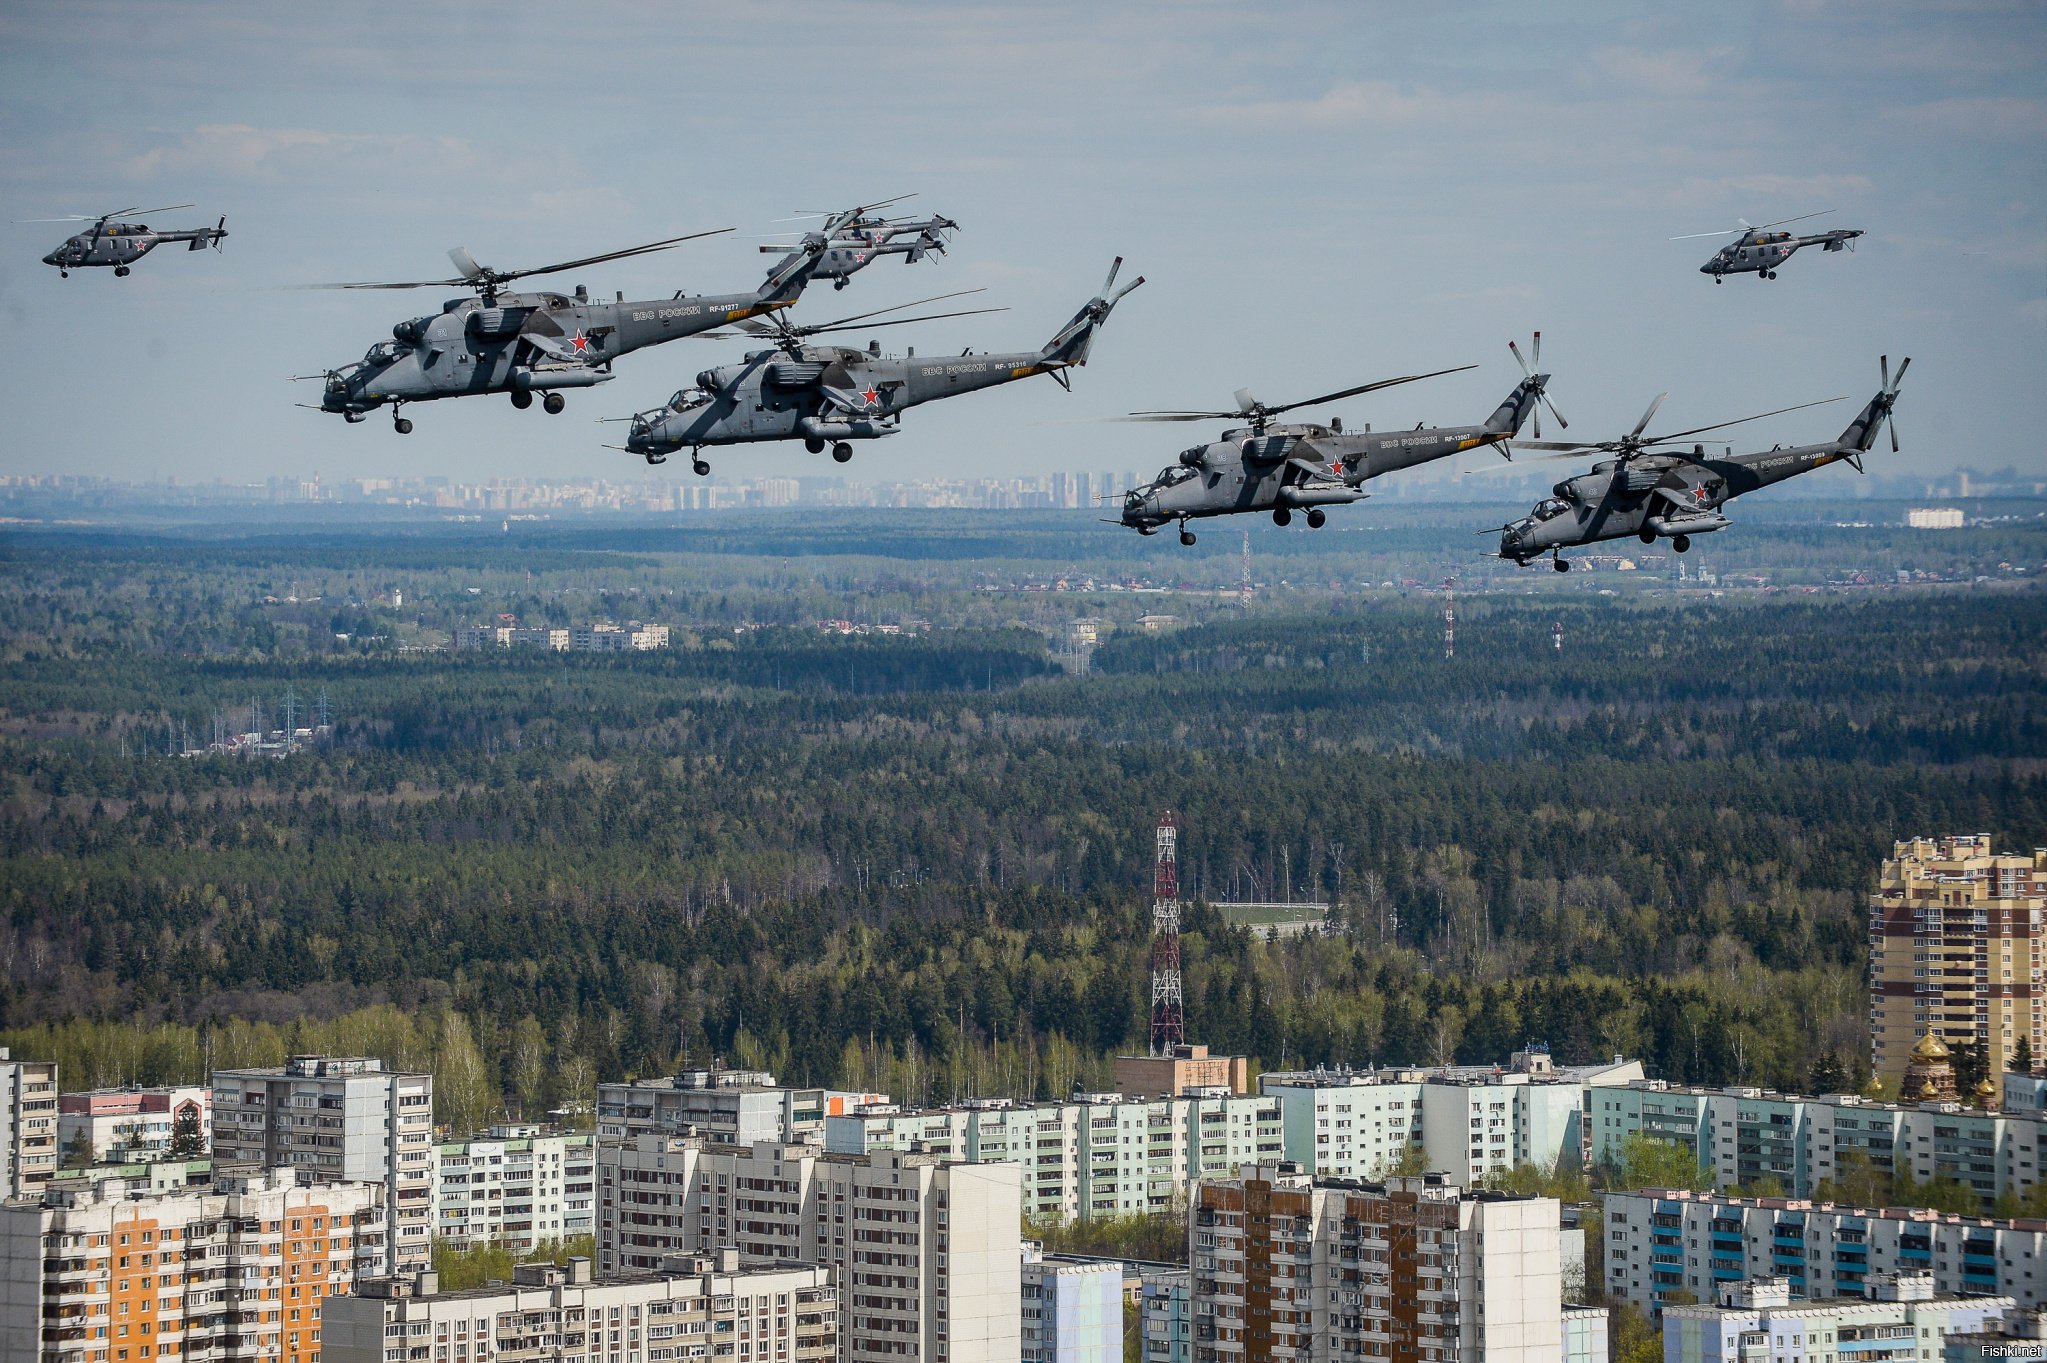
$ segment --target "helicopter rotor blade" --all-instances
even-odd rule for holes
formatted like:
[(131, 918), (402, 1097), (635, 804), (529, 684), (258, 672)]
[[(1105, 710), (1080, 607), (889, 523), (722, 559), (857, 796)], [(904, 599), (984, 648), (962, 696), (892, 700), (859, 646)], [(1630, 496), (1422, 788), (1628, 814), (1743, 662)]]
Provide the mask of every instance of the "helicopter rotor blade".
[(1829, 209), (1763, 224), (1764, 228), (1774, 227), (1827, 215), (1838, 210)]
[(1843, 400), (1841, 395), (1833, 398), (1817, 400), (1746, 417), (1645, 439), (1635, 442), (1642, 448), (1665, 443), (1709, 431), (1789, 412)]
[(854, 315), (828, 322), (812, 325), (790, 326), (785, 328), (790, 334), (807, 335), (830, 329), (835, 330), (854, 323), (906, 309), (952, 298), (962, 297), (985, 292), (985, 287), (947, 293)]
[(868, 330), (925, 321), (990, 313), (1010, 310), (1005, 307), (976, 309), (896, 319), (864, 325), (850, 325), (831, 327), (791, 328), (805, 336), (834, 331), (853, 330)]
[(1880, 360), (1880, 384), (1881, 390), (1886, 392), (1890, 391), (1890, 384), (1887, 355), (1881, 355)]
[(1533, 371), (1530, 366), (1523, 358), (1516, 343), (1510, 339), (1508, 343), (1509, 348), (1525, 377), (1532, 377)]
[(737, 229), (728, 227), (683, 235), (638, 246), (540, 267), (496, 273), (494, 277), (501, 281), (567, 270), (670, 249), (684, 242), (732, 232)]
[(1737, 234), (1746, 229), (1746, 223), (1742, 229), (1724, 229), (1717, 231), (1692, 234), (1685, 234), (1667, 239), (1673, 241), (1691, 239), (1722, 235), (1732, 235)]
[(1634, 440), (1640, 437), (1642, 433), (1668, 396), (1667, 391), (1660, 394), (1653, 400), (1626, 439)]
[(1894, 416), (1889, 423), (1889, 429), (1891, 445), (1894, 454), (1898, 453), (1900, 448), (1900, 440)]
[(1895, 376), (1889, 385), (1890, 391), (1895, 395), (1901, 386), (1906, 372), (1911, 362), (1911, 356), (1903, 359)]
[(1369, 383), (1308, 399), (1266, 408), (1267, 414), (1274, 415), (1301, 407), (1321, 404), (1376, 390), (1405, 384), (1450, 373), (1461, 372), (1477, 367), (1473, 364), (1420, 374), (1405, 376)]
[(1140, 412), (1105, 419), (1115, 422), (1166, 423), (1234, 419), (1243, 416), (1242, 412)]

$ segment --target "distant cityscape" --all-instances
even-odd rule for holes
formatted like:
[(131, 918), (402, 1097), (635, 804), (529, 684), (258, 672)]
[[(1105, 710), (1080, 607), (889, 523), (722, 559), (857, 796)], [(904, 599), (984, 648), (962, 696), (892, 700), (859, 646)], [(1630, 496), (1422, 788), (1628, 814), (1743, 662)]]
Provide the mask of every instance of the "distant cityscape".
[[(806, 506), (850, 508), (1112, 510), (1124, 492), (1150, 481), (1151, 472), (1128, 470), (1070, 470), (1016, 477), (941, 478), (867, 481), (830, 476), (676, 477), (552, 479), (519, 477), (472, 481), (436, 475), (341, 478), (274, 476), (259, 482), (165, 480), (153, 482), (121, 481), (67, 474), (0, 474), (0, 508), (14, 514), (40, 506), (229, 508), (238, 506), (319, 505), (533, 518), (576, 512), (656, 513)], [(2024, 476), (2007, 467), (1989, 474), (1965, 469), (1933, 477), (1875, 472), (1862, 479), (1783, 489), (1780, 496), (1950, 500), (2047, 497), (2047, 476)], [(1522, 470), (1486, 466), (1476, 477), (1437, 467), (1419, 469), (1373, 483), (1373, 500), (1403, 502), (1514, 500), (1546, 490), (1558, 475), (1555, 465), (1535, 465)]]

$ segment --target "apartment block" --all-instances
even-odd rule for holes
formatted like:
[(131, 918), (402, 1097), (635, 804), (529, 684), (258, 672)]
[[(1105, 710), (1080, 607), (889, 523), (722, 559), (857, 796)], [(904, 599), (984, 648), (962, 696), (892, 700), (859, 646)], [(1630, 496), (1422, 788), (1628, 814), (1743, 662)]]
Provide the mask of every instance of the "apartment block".
[(382, 1182), (390, 1191), (387, 1260), (377, 1271), (391, 1273), (426, 1264), (433, 1226), (434, 1148), (432, 1142), (433, 1076), (390, 1072), (375, 1058), (298, 1055), (281, 1067), (219, 1071), (214, 1075), (213, 1144), (216, 1166), (244, 1163), (265, 1167), (288, 1167), (321, 1179)]
[(1121, 1363), (1123, 1356), (1123, 1266), (1119, 1262), (1075, 1259), (1044, 1254), (1038, 1242), (1028, 1241), (1022, 1245), (1021, 1278), (1021, 1359), (1026, 1363)]
[[(2047, 848), (2026, 855), (1994, 854), (1988, 833), (1897, 841), (1869, 903), (1872, 1070), (1895, 1090), (1907, 1070), (1914, 1041), (1929, 1032), (1950, 1047), (1981, 1042), (1992, 1074), (2006, 1070), (2021, 1039), (2036, 1061), (2047, 1056), (2047, 880)], [(1922, 1095), (1906, 1093), (1897, 1095), (1910, 1102)]]
[(1872, 1275), (1866, 1295), (1810, 1301), (1793, 1299), (1785, 1278), (1758, 1279), (1726, 1287), (1715, 1305), (1672, 1305), (1664, 1312), (1665, 1363), (1744, 1363), (1763, 1356), (1782, 1363), (1939, 1357), (1948, 1337), (1978, 1334), (1998, 1323), (2015, 1306), (2011, 1297), (1938, 1297), (1928, 1273)]
[(458, 1249), (494, 1244), (525, 1253), (545, 1244), (595, 1233), (595, 1149), (590, 1133), (556, 1133), (534, 1125), (503, 1124), (474, 1140), (440, 1144), (436, 1149), (432, 1185), (433, 1235)]
[(1604, 1203), (1606, 1287), (1609, 1300), (1624, 1300), (1655, 1314), (1671, 1292), (1682, 1290), (1693, 1301), (1717, 1301), (1724, 1286), (1747, 1279), (1782, 1277), (1793, 1300), (1864, 1296), (1874, 1275), (1929, 1273), (1937, 1295), (2009, 1296), (2025, 1308), (2047, 1305), (2047, 1220), (1996, 1220), (1917, 1209), (1856, 1207), (1791, 1198), (1742, 1198), (1677, 1190), (1647, 1190), (1637, 1193), (1608, 1193)]
[(1562, 1359), (1563, 1327), (1558, 1258), (1560, 1205), (1552, 1199), (1465, 1192), (1435, 1176), (1388, 1179), (1383, 1185), (1314, 1178), (1291, 1164), (1262, 1165), (1243, 1179), (1200, 1184), (1189, 1228), (1195, 1363), (1388, 1357), (1396, 1359), (1552, 1363)]
[(222, 1176), (213, 1188), (136, 1194), (124, 1179), (48, 1190), (40, 1202), (21, 1199), (0, 1204), (0, 1357), (39, 1363), (141, 1363), (147, 1359), (238, 1360), (319, 1363), (323, 1309), (385, 1260), (384, 1189), (377, 1183), (309, 1181), (283, 1169)]
[(32, 1196), (56, 1170), (61, 1159), (58, 1135), (58, 1066), (54, 1063), (11, 1059), (7, 1047), (0, 1047), (0, 1160), (0, 1197)]
[(457, 627), (453, 645), (458, 649), (474, 649), (528, 647), (546, 648), (555, 651), (568, 651), (571, 647), (571, 631), (565, 627), (528, 627), (512, 625), (496, 625), (477, 627)]
[(1140, 1273), (1140, 1357), (1143, 1363), (1193, 1363), (1193, 1320), (1191, 1271), (1186, 1269), (1156, 1268), (1146, 1266)]
[(838, 1294), (821, 1268), (744, 1261), (730, 1251), (718, 1256), (667, 1256), (656, 1271), (594, 1278), (588, 1258), (571, 1258), (566, 1265), (517, 1265), (512, 1282), (443, 1292), (433, 1271), (366, 1283), (358, 1295), (331, 1303), (323, 1329), (324, 1363), (525, 1363), (648, 1363), (717, 1358), (742, 1363), (821, 1363), (839, 1356)]
[(1271, 1096), (1225, 1093), (1132, 1101), (1119, 1093), (1080, 1095), (1067, 1102), (1018, 1104), (1003, 1100), (983, 1100), (949, 1109), (905, 1110), (888, 1104), (866, 1105), (825, 1120), (825, 1148), (836, 1153), (862, 1154), (877, 1150), (915, 1150), (972, 1161), (1013, 1161), (1022, 1169), (1024, 1206), (1032, 1215), (1064, 1220), (1170, 1210), (1184, 1205), (1195, 1179), (1233, 1175), (1242, 1164), (1282, 1158), (1281, 1108)]
[(623, 626), (606, 622), (575, 627), (570, 630), (571, 647), (577, 651), (612, 652), (646, 651), (669, 647), (670, 628), (664, 625), (635, 622)]
[(867, 1104), (887, 1104), (887, 1094), (850, 1093), (820, 1088), (784, 1088), (767, 1072), (715, 1068), (682, 1071), (675, 1076), (599, 1084), (596, 1131), (599, 1141), (628, 1139), (643, 1134), (680, 1136), (694, 1133), (710, 1140), (746, 1145), (822, 1139), (825, 1119)]
[(1690, 1088), (1646, 1081), (1623, 1088), (1602, 1089), (1588, 1096), (1593, 1161), (1617, 1166), (1627, 1138), (1637, 1133), (1680, 1144), (1694, 1151), (1719, 1187), (1754, 1187), (1761, 1179), (1774, 1179), (1790, 1196), (1815, 1197), (1823, 1181), (1837, 1177), (1846, 1157), (1858, 1154), (1886, 1173), (1901, 1163), (1918, 1182), (1946, 1176), (1978, 1191), (1987, 1205), (2006, 1190), (2022, 1196), (2039, 1182), (2047, 1160), (2047, 1114), (2037, 1110), (1998, 1112), (1947, 1101), (1908, 1105), (1880, 1103), (1850, 1095), (1803, 1097), (1748, 1087)]
[(128, 1163), (168, 1158), (178, 1122), (187, 1121), (197, 1135), (198, 1145), (187, 1157), (205, 1156), (211, 1117), (211, 1090), (203, 1085), (150, 1089), (128, 1088), (64, 1094), (59, 1097), (57, 1127), (60, 1150), (69, 1151), (82, 1141), (89, 1144), (92, 1160)]
[(599, 1146), (599, 1269), (606, 1274), (651, 1271), (669, 1253), (708, 1253), (729, 1247), (748, 1257), (809, 1264), (831, 1269), (843, 1304), (840, 1358), (846, 1363), (911, 1357), (937, 1363), (1014, 1363), (1020, 1352), (1021, 1258), (1019, 1172), (1015, 1163), (959, 1163), (931, 1154), (887, 1152), (858, 1156), (829, 1154), (814, 1145), (765, 1142), (742, 1147), (690, 1137), (645, 1136)]
[(1471, 1066), (1361, 1071), (1339, 1068), (1262, 1074), (1259, 1091), (1280, 1101), (1283, 1112), (1285, 1158), (1312, 1175), (1372, 1180), (1396, 1169), (1410, 1149), (1420, 1150), (1425, 1167), (1467, 1187), (1523, 1161), (1547, 1169), (1580, 1166), (1587, 1154), (1584, 1106), (1593, 1091), (1642, 1079), (1641, 1062), (1622, 1060), (1587, 1066), (1555, 1066), (1546, 1050), (1533, 1048), (1513, 1055), (1509, 1068)]

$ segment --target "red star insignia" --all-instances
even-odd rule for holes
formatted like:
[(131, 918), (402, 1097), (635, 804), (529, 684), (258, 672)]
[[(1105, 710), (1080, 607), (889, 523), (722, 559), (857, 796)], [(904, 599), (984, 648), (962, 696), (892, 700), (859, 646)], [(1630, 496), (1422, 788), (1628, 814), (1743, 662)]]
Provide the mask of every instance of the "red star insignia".
[(871, 407), (877, 405), (880, 395), (876, 387), (872, 383), (860, 394), (866, 405)]
[(580, 332), (570, 339), (572, 347), (578, 353), (583, 353), (587, 351), (590, 343), (588, 337)]
[(1343, 461), (1339, 460), (1334, 462), (1330, 465), (1330, 470), (1333, 474), (1340, 475), (1344, 472), (1344, 466)]
[(1706, 503), (1709, 499), (1709, 493), (1707, 488), (1701, 486), (1694, 489), (1693, 495), (1695, 500), (1702, 504)]
[(856, 262), (864, 262), (866, 253), (864, 252), (854, 252), (854, 258)]

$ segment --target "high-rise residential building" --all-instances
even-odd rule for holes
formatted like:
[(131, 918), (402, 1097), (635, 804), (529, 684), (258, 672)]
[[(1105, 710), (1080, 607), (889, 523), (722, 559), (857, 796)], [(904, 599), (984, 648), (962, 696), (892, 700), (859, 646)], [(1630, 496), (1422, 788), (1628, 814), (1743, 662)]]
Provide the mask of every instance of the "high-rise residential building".
[(744, 1261), (730, 1251), (716, 1256), (669, 1255), (652, 1271), (593, 1278), (588, 1258), (516, 1266), (512, 1282), (443, 1291), (434, 1272), (367, 1282), (355, 1296), (334, 1301), (323, 1324), (324, 1363), (525, 1363), (666, 1363), (670, 1360), (722, 1359), (737, 1363), (821, 1363), (838, 1358), (840, 1321), (837, 1293), (823, 1268)]
[(599, 1146), (599, 1269), (605, 1273), (652, 1271), (670, 1253), (707, 1253), (731, 1247), (746, 1256), (829, 1267), (842, 1296), (841, 1361), (912, 1358), (935, 1363), (1014, 1363), (1020, 1351), (1021, 1257), (1019, 1171), (1014, 1163), (960, 1163), (930, 1154), (882, 1152), (861, 1156), (827, 1154), (814, 1145), (770, 1143), (737, 1146), (690, 1137), (645, 1136)]
[(1123, 1264), (1113, 1261), (1076, 1259), (1044, 1254), (1037, 1241), (1025, 1241), (1021, 1251), (1021, 1360), (1025, 1363), (1121, 1363), (1123, 1356)]
[(1363, 1357), (1522, 1363), (1558, 1363), (1564, 1340), (1559, 1267), (1560, 1209), (1556, 1200), (1483, 1192), (1469, 1194), (1435, 1176), (1389, 1179), (1383, 1184), (1314, 1179), (1291, 1164), (1261, 1165), (1239, 1180), (1202, 1183), (1189, 1227), (1195, 1363)]
[(1024, 1208), (1033, 1216), (1067, 1220), (1109, 1215), (1170, 1211), (1184, 1205), (1196, 1178), (1232, 1176), (1241, 1165), (1283, 1157), (1279, 1103), (1271, 1096), (1227, 1093), (1142, 1100), (1109, 1093), (1080, 1095), (1066, 1102), (1020, 1104), (988, 1099), (948, 1109), (903, 1110), (890, 1105), (870, 1105), (825, 1121), (825, 1146), (835, 1153), (863, 1154), (882, 1149), (918, 1151), (972, 1161), (1012, 1160), (1021, 1167)]
[(1191, 1274), (1188, 1269), (1146, 1265), (1140, 1269), (1140, 1357), (1143, 1363), (1191, 1363), (1193, 1355), (1193, 1320), (1191, 1296)]
[(213, 1144), (216, 1167), (240, 1163), (297, 1169), (320, 1179), (377, 1181), (389, 1188), (387, 1259), (377, 1270), (388, 1273), (426, 1264), (433, 1227), (434, 1148), (432, 1142), (433, 1076), (387, 1071), (377, 1058), (298, 1055), (280, 1067), (217, 1071), (213, 1080)]
[(599, 1084), (596, 1132), (599, 1141), (626, 1139), (642, 1134), (676, 1135), (697, 1134), (711, 1140), (747, 1145), (765, 1141), (821, 1140), (825, 1119), (864, 1104), (887, 1103), (887, 1094), (850, 1093), (821, 1088), (784, 1088), (771, 1073), (717, 1068), (681, 1071), (676, 1076)]
[(2009, 1296), (1937, 1296), (1929, 1273), (1872, 1274), (1866, 1295), (1809, 1300), (1792, 1298), (1788, 1281), (1781, 1277), (1749, 1280), (1723, 1288), (1717, 1303), (1666, 1306), (1663, 1321), (1665, 1363), (1743, 1363), (1762, 1358), (1785, 1363), (1939, 1357), (1949, 1336), (1976, 1334), (1996, 1325), (2015, 1305)]
[(124, 1179), (48, 1190), (40, 1203), (23, 1199), (0, 1204), (0, 1358), (37, 1363), (135, 1363), (165, 1359), (319, 1363), (323, 1307), (384, 1261), (384, 1190), (379, 1183), (311, 1181), (283, 1169), (222, 1176), (212, 1188), (135, 1192)]
[[(1685, 1146), (1720, 1187), (1751, 1187), (1772, 1179), (1790, 1196), (1811, 1197), (1855, 1166), (1886, 1174), (1900, 1166), (1920, 1182), (1946, 1177), (1976, 1191), (1987, 1206), (2006, 1191), (2024, 1197), (2047, 1173), (2047, 1113), (2036, 1107), (2002, 1110), (1949, 1101), (1906, 1104), (1884, 1103), (1851, 1095), (1805, 1097), (1749, 1087), (1693, 1088), (1642, 1080), (1623, 1088), (1605, 1088), (1587, 1094), (1592, 1162), (1617, 1169), (1630, 1136), (1641, 1134)], [(2035, 1087), (2025, 1076), (2012, 1075), (2003, 1091), (2023, 1097)]]
[(1588, 1154), (1584, 1107), (1592, 1091), (1642, 1080), (1641, 1062), (1625, 1060), (1582, 1066), (1555, 1066), (1546, 1050), (1533, 1047), (1513, 1055), (1509, 1067), (1471, 1066), (1360, 1071), (1339, 1068), (1262, 1074), (1259, 1091), (1280, 1101), (1284, 1113), (1285, 1157), (1312, 1175), (1372, 1179), (1397, 1170), (1405, 1159), (1420, 1154), (1422, 1166), (1462, 1186), (1475, 1185), (1494, 1173), (1524, 1163), (1547, 1169), (1580, 1167)]
[(0, 1158), (6, 1162), (0, 1169), (0, 1197), (32, 1196), (55, 1171), (60, 1161), (58, 1133), (58, 1066), (54, 1063), (11, 1059), (7, 1047), (0, 1047)]
[(1653, 1189), (1606, 1194), (1604, 1205), (1607, 1300), (1626, 1301), (1655, 1315), (1674, 1292), (1687, 1302), (1718, 1300), (1724, 1285), (1752, 1278), (1785, 1277), (1793, 1299), (1866, 1296), (1872, 1275), (1930, 1272), (1936, 1294), (2009, 1296), (2028, 1309), (2047, 1305), (2047, 1220), (1993, 1220), (1923, 1209), (1857, 1207), (1795, 1198), (1739, 1198), (1723, 1194)]
[(504, 1124), (475, 1139), (441, 1144), (436, 1148), (433, 1181), (433, 1236), (459, 1249), (496, 1244), (518, 1253), (548, 1244), (595, 1233), (595, 1153), (592, 1135), (580, 1132), (552, 1132), (538, 1126)]
[(61, 1150), (69, 1151), (76, 1147), (89, 1147), (92, 1161), (139, 1162), (170, 1157), (179, 1123), (186, 1123), (196, 1138), (196, 1147), (180, 1157), (197, 1158), (207, 1155), (212, 1091), (203, 1085), (150, 1089), (128, 1088), (64, 1094), (59, 1097), (57, 1130)]
[[(2047, 1051), (2047, 849), (2035, 849), (2031, 855), (1995, 855), (1988, 834), (1897, 841), (1870, 902), (1871, 1055), (1873, 1071), (1895, 1090), (1906, 1074), (1916, 1039), (1930, 1033), (1951, 1048), (1980, 1043), (1991, 1074), (2008, 1069), (2022, 1041), (2037, 1064)], [(1920, 1094), (1898, 1094), (1909, 1103)]]

